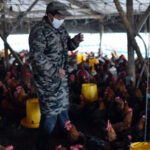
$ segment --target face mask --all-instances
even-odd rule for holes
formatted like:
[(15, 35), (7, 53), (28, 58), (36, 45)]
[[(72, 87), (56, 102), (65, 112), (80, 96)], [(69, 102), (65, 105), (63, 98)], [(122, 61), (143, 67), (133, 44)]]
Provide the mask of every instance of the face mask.
[(54, 28), (58, 29), (63, 23), (64, 21), (64, 19), (58, 20), (60, 19), (53, 18), (52, 26), (53, 24)]

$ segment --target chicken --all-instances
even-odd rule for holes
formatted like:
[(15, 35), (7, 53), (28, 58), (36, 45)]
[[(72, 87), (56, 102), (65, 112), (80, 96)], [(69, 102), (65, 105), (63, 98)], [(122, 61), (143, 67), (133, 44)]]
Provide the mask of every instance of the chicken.
[(132, 120), (133, 112), (132, 108), (129, 108), (127, 113), (126, 114), (125, 118), (124, 119), (124, 123), (125, 129), (127, 129), (131, 127)]
[(129, 106), (127, 101), (125, 99), (124, 107), (124, 111), (126, 115), (129, 109)]
[(117, 107), (119, 110), (123, 110), (124, 108), (124, 102), (119, 96), (115, 98), (116, 104), (117, 102)]
[(32, 83), (28, 83), (27, 85), (28, 91), (28, 95), (30, 98), (34, 98), (38, 96), (36, 96), (36, 92), (35, 88), (30, 84)]
[(104, 92), (104, 98), (108, 101), (112, 101), (114, 96), (115, 96), (115, 94), (113, 90), (109, 87), (107, 87)]
[(116, 122), (118, 123), (112, 124), (112, 126), (116, 133), (117, 132), (121, 132), (125, 129), (124, 124), (124, 122)]
[(146, 117), (147, 116), (143, 115), (140, 120), (138, 124), (138, 129), (139, 131), (143, 131), (144, 130), (144, 126)]
[(30, 72), (26, 72), (25, 77), (23, 81), (24, 85), (28, 85), (26, 84), (30, 83), (31, 73)]
[(14, 148), (12, 145), (4, 147), (5, 146), (0, 145), (0, 150), (13, 150)]
[(83, 145), (77, 144), (73, 146), (70, 146), (70, 150), (86, 150)]
[(19, 84), (19, 83), (13, 76), (12, 78), (8, 80), (8, 85), (11, 87), (9, 88), (15, 89)]
[(11, 72), (7, 72), (5, 77), (5, 81), (9, 80), (11, 77)]
[(16, 90), (14, 93), (15, 100), (18, 102), (22, 102), (27, 99), (28, 96), (27, 95), (25, 92), (24, 88), (22, 86), (18, 86), (17, 85)]
[(67, 121), (65, 124), (65, 127), (68, 132), (68, 138), (70, 142), (75, 142), (79, 140), (81, 136), (81, 133), (78, 132), (76, 128), (72, 123), (71, 125), (71, 121)]
[(66, 148), (61, 145), (59, 145), (54, 149), (57, 150), (68, 150)]
[(123, 96), (126, 96), (127, 92), (127, 90), (124, 83), (122, 79), (120, 79), (116, 84), (115, 88), (116, 92), (118, 92), (122, 94), (125, 93)]
[(117, 136), (115, 131), (112, 126), (110, 122), (110, 120), (108, 120), (107, 123), (107, 129), (106, 127), (107, 131), (107, 138), (109, 142), (111, 142), (115, 140), (116, 140)]
[(143, 98), (143, 96), (141, 91), (138, 87), (135, 91), (135, 96), (138, 101), (142, 102)]
[(99, 100), (99, 110), (101, 111), (105, 109), (105, 105), (102, 98), (97, 99)]

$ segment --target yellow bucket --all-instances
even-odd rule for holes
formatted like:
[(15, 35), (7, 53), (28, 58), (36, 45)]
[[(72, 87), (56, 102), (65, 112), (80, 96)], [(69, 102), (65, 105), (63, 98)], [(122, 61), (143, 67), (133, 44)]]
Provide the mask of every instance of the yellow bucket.
[(81, 92), (84, 97), (90, 102), (92, 102), (98, 99), (98, 92), (97, 85), (93, 83), (84, 83), (86, 84), (82, 84), (82, 87)]
[(26, 105), (26, 117), (21, 120), (21, 124), (25, 127), (30, 128), (38, 128), (39, 126), (41, 115), (40, 110), (39, 103), (37, 98), (35, 98), (27, 100)]
[(91, 71), (94, 72), (96, 72), (95, 68), (95, 64), (99, 63), (97, 62), (99, 61), (95, 58), (92, 59), (91, 60), (90, 58), (89, 63), (92, 69)]
[(83, 54), (78, 54), (77, 57), (78, 64), (80, 64), (83, 60)]
[(136, 143), (132, 143), (130, 146), (130, 150), (150, 150), (150, 143), (148, 142), (134, 142)]

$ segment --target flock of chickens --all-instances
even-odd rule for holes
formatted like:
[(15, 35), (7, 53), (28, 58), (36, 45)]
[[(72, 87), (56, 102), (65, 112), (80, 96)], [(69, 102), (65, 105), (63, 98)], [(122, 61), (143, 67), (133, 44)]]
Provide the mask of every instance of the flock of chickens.
[[(62, 145), (58, 145), (55, 150), (68, 150), (66, 149), (75, 150), (128, 150), (131, 142), (139, 141), (143, 141), (144, 135), (145, 120), (146, 118), (145, 114), (146, 84), (146, 77), (142, 78), (138, 88), (132, 87), (132, 78), (129, 77), (127, 72), (128, 68), (128, 62), (124, 56), (122, 55), (119, 57), (113, 54), (111, 59), (105, 56), (99, 55), (97, 58), (98, 62), (94, 65), (96, 72), (92, 73), (89, 60), (95, 57), (93, 53), (89, 53), (91, 54), (87, 54), (87, 59), (81, 63), (77, 65), (77, 68), (72, 70), (69, 74), (70, 100), (70, 115), (71, 119), (76, 121), (80, 120), (88, 125), (90, 129), (95, 130), (95, 136), (84, 134), (85, 138), (80, 144), (76, 143), (72, 146), (66, 148)], [(9, 71), (5, 69), (4, 64), (5, 57), (0, 60), (0, 114), (11, 118), (20, 119), (25, 116), (25, 111), (26, 101), (30, 98), (37, 97), (36, 92), (33, 86), (33, 82), (31, 77), (32, 73), (29, 68), (27, 58), (23, 66), (18, 65), (18, 63), (14, 60), (9, 67)], [(81, 88), (83, 83), (87, 83), (89, 82), (97, 84), (99, 98), (93, 102), (89, 102), (81, 93)], [(136, 79), (138, 80), (142, 66), (138, 60), (136, 60)], [(28, 55), (25, 53), (21, 53), (20, 57), (22, 60)], [(150, 139), (150, 132), (147, 133), (147, 139)], [(79, 135), (74, 133), (72, 131), (74, 138)], [(148, 120), (148, 131), (149, 131), (149, 118)], [(74, 58), (74, 56), (69, 56)]]

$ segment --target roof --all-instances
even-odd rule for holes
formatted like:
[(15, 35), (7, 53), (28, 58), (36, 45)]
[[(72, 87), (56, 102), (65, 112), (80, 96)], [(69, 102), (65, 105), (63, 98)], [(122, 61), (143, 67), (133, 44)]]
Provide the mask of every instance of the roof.
[[(10, 33), (28, 33), (30, 29), (30, 25), (31, 26), (38, 21), (42, 19), (42, 18), (45, 14), (46, 7), (49, 2), (53, 1), (57, 1), (65, 5), (65, 8), (68, 13), (66, 18), (65, 25), (67, 28), (69, 32), (100, 32), (99, 25), (102, 24), (104, 25), (104, 32), (125, 32), (125, 29), (121, 19), (114, 3), (114, 0), (0, 0), (0, 26), (3, 26), (2, 22), (3, 18), (2, 15), (5, 14), (6, 21), (8, 22), (7, 25), (7, 32)], [(136, 23), (140, 20), (143, 14), (150, 4), (150, 0), (133, 0), (133, 3), (135, 19)], [(126, 12), (126, 0), (118, 0), (120, 3), (124, 11)], [(24, 15), (22, 23), (19, 24), (19, 26), (14, 27), (22, 16), (23, 15)], [(149, 23), (147, 20), (147, 25), (148, 27)], [(4, 30), (0, 27), (0, 31)]]
[[(66, 5), (66, 9), (70, 15), (66, 18), (68, 19), (89, 18), (97, 18), (101, 16), (110, 16), (119, 14), (113, 1), (113, 0), (53, 0), (54, 1), (58, 1)], [(12, 19), (17, 17), (21, 12), (25, 12), (34, 2), (35, 0), (0, 0), (2, 1), (6, 1), (4, 2), (5, 7), (6, 7), (5, 11), (6, 17)], [(52, 0), (36, 0), (38, 2), (35, 5), (27, 15), (25, 18), (31, 20), (40, 19), (44, 16), (47, 4)], [(133, 0), (134, 9), (134, 13), (136, 14), (141, 13), (146, 10), (150, 3), (150, 0)], [(124, 11), (126, 11), (126, 0), (119, 0), (120, 3)], [(0, 5), (2, 9), (3, 5), (1, 2)], [(2, 10), (0, 14), (2, 15)]]

